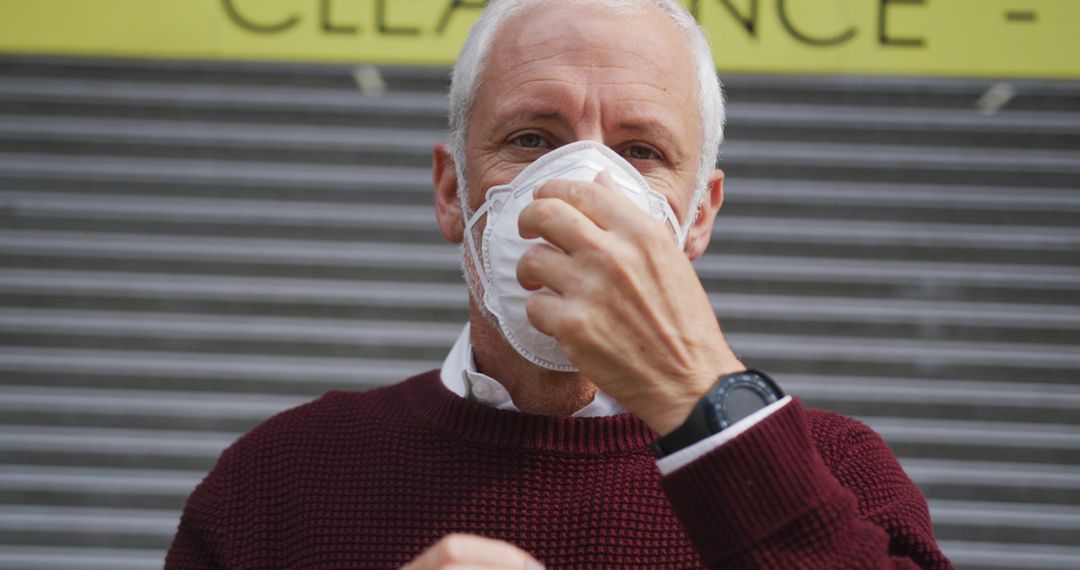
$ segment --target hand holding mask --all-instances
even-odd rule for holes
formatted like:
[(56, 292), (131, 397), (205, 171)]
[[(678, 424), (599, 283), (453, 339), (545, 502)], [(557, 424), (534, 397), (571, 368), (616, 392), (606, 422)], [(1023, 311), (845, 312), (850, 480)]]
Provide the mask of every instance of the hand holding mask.
[[(485, 307), (495, 315), (505, 338), (527, 360), (548, 369), (580, 372), (661, 433), (680, 424), (691, 406), (721, 373), (743, 369), (726, 344), (707, 297), (683, 249), (686, 234), (664, 196), (651, 189), (634, 167), (599, 142), (582, 141), (551, 151), (524, 170), (511, 184), (490, 189), (485, 202), (468, 221), (466, 235), (471, 256), (481, 260)], [(485, 213), (488, 217), (479, 253), (470, 229)]]
[[(636, 169), (608, 147), (593, 141), (581, 141), (555, 149), (532, 163), (509, 184), (492, 187), (487, 191), (485, 201), (466, 222), (465, 241), (484, 288), (483, 302), (488, 311), (497, 319), (504, 337), (524, 358), (539, 366), (553, 370), (569, 372), (578, 371), (554, 338), (537, 330), (528, 320), (524, 304), (533, 293), (522, 287), (517, 278), (517, 265), (524, 254), (533, 246), (545, 242), (541, 238), (527, 239), (520, 235), (518, 221), (521, 212), (533, 201), (535, 191), (550, 180), (593, 181), (601, 171), (609, 171), (618, 188), (633, 204), (656, 219), (669, 223), (681, 247), (685, 237), (672, 210), (665, 197), (651, 189)], [(472, 229), (484, 214), (487, 218), (479, 253)]]

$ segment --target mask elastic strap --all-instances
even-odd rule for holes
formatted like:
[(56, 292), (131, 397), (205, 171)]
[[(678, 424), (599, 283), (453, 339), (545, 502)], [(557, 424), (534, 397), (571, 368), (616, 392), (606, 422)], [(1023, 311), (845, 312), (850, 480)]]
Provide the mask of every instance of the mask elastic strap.
[(678, 220), (670, 206), (665, 203), (664, 207), (665, 209), (666, 220), (671, 226), (674, 231), (678, 244), (680, 248), (684, 247), (686, 239), (688, 234), (689, 226), (683, 227)]
[(684, 228), (679, 222), (673, 210), (665, 197), (657, 192), (650, 190), (649, 196), (650, 204), (652, 211), (663, 216), (663, 221), (670, 225), (674, 233), (679, 246), (683, 248), (689, 229), (689, 225)]
[(469, 218), (465, 223), (465, 240), (473, 262), (473, 266), (483, 284), (487, 287), (486, 273), (481, 262), (473, 235), (472, 229), (482, 215), (486, 214), (491, 207), (492, 201), (486, 200)]

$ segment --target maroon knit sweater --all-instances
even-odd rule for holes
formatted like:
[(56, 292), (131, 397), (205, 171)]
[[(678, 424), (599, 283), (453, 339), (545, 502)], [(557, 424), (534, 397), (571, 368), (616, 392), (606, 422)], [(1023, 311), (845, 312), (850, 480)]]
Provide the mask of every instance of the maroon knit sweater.
[(449, 532), (468, 532), (508, 541), (525, 549), (550, 568), (744, 568), (951, 568), (934, 539), (925, 501), (881, 439), (865, 425), (835, 414), (803, 409), (796, 400), (705, 457), (662, 479), (648, 444), (657, 436), (630, 414), (596, 418), (548, 417), (493, 409), (456, 396), (443, 386), (435, 370), (393, 386), (364, 393), (330, 392), (318, 400), (273, 417), (231, 446), (189, 499), (166, 562), (166, 568), (398, 568)]

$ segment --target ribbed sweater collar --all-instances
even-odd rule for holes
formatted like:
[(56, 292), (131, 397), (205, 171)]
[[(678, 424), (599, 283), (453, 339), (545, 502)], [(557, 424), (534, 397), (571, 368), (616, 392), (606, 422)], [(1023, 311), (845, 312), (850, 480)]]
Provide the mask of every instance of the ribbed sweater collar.
[(558, 453), (583, 454), (624, 453), (644, 451), (657, 436), (647, 425), (628, 413), (604, 417), (585, 417), (547, 416), (495, 409), (457, 396), (444, 386), (435, 370), (407, 380), (401, 386), (412, 411), (439, 431), (486, 446), (539, 450)]

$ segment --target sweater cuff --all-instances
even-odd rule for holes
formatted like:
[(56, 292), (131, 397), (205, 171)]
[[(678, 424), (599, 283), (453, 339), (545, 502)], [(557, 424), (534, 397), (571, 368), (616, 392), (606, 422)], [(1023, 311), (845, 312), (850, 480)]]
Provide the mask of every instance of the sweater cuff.
[(805, 423), (802, 405), (795, 399), (727, 443), (662, 479), (662, 483), (676, 513), (707, 562), (711, 565), (761, 542), (788, 523), (820, 504), (835, 491), (838, 484), (828, 471), (814, 448)]
[(779, 400), (734, 423), (727, 428), (707, 438), (697, 442), (685, 448), (657, 460), (657, 466), (662, 476), (666, 476), (702, 457), (749, 429), (791, 401), (791, 396), (785, 396)]

